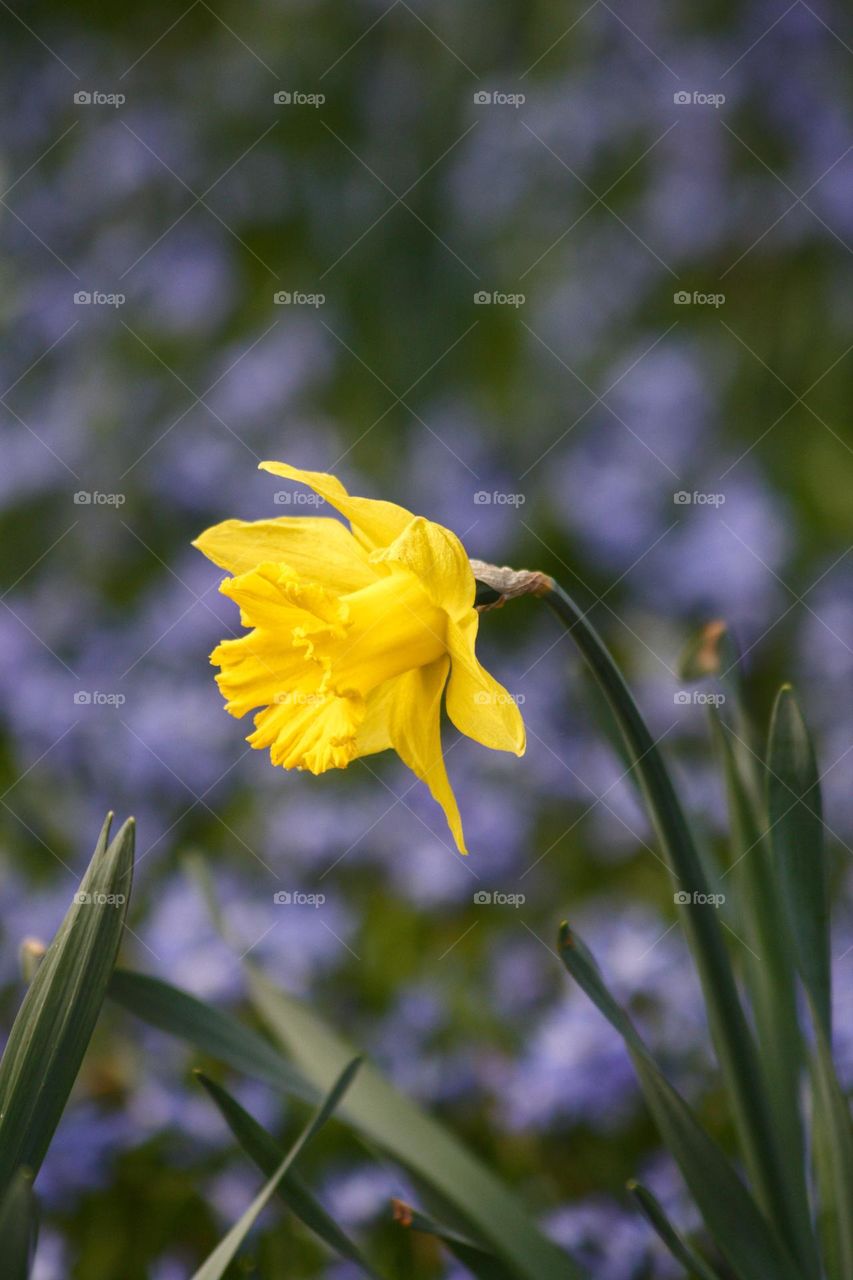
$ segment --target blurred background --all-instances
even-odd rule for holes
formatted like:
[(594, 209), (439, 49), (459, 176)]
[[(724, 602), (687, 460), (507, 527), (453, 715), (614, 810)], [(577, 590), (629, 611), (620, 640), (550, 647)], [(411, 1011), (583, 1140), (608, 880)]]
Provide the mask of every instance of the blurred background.
[[(778, 681), (795, 680), (817, 735), (837, 877), (834, 943), (843, 1075), (853, 1080), (850, 1004), (853, 937), (845, 869), (853, 835), (853, 618), (851, 376), (853, 369), (853, 150), (850, 11), (824, 0), (673, 7), (601, 0), (560, 8), (532, 2), (206, 3), (3, 3), (2, 260), (0, 802), (0, 1010), (7, 1029), (20, 995), (16, 950), (25, 935), (49, 938), (72, 894), (107, 808), (139, 817), (139, 864), (125, 959), (225, 1006), (241, 1006), (240, 966), (212, 929), (186, 857), (202, 856), (225, 903), (236, 946), (366, 1048), (402, 1087), (444, 1116), (600, 1280), (670, 1275), (622, 1189), (638, 1173), (687, 1228), (691, 1215), (640, 1101), (621, 1042), (565, 977), (552, 951), (559, 918), (570, 914), (684, 1090), (725, 1137), (703, 1018), (653, 836), (568, 639), (538, 603), (525, 601), (482, 619), (481, 657), (523, 703), (530, 749), (520, 762), (444, 736), (472, 856), (461, 860), (428, 793), (390, 756), (319, 778), (275, 770), (224, 711), (206, 657), (219, 639), (240, 632), (235, 608), (216, 593), (220, 574), (189, 545), (200, 529), (225, 518), (315, 514), (299, 490), (255, 469), (267, 457), (337, 474), (353, 492), (392, 499), (455, 529), (475, 557), (553, 572), (586, 608), (615, 651), (672, 763), (702, 838), (721, 843), (727, 823), (703, 706), (678, 682), (678, 653), (698, 623), (726, 618), (747, 655), (749, 701), (763, 731)], [(258, 1183), (189, 1073), (194, 1058), (113, 1010), (106, 1015), (40, 1181), (47, 1207), (37, 1276), (182, 1280), (245, 1205)], [(311, 1169), (327, 1204), (402, 1275), (450, 1275), (432, 1249), (389, 1224), (388, 1196), (408, 1193), (401, 1176), (333, 1127)], [(276, 1212), (234, 1275), (350, 1276)], [(283, 1120), (270, 1094), (243, 1086), (238, 1096), (265, 1123)], [(275, 904), (275, 892), (324, 894), (322, 907)], [(524, 895), (517, 905), (475, 902), (477, 893)]]

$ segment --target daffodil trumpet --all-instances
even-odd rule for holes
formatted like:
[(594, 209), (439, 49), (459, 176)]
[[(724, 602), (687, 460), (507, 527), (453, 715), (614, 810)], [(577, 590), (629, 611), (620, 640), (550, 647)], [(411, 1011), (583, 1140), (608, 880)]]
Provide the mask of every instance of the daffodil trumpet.
[(307, 485), (349, 521), (349, 527), (333, 517), (282, 517), (252, 522), (231, 519), (207, 529), (193, 544), (229, 575), (219, 589), (237, 604), (247, 635), (222, 641), (210, 655), (227, 711), (237, 718), (255, 710), (251, 747), (269, 750), (274, 765), (318, 774), (392, 748), (441, 805), (458, 850), (466, 853), (459, 808), (447, 775), (441, 743), (441, 708), (460, 732), (490, 748), (522, 755), (526, 734), (516, 700), (480, 664), (474, 651), (479, 621), (474, 568), (459, 538), (451, 531), (390, 502), (352, 496), (334, 476), (264, 461), (261, 470)]

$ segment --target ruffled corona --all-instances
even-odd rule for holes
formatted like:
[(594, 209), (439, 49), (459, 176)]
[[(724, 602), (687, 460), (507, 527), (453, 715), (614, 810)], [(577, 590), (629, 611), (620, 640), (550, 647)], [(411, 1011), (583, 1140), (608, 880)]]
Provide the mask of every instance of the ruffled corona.
[(220, 643), (211, 656), (228, 713), (238, 717), (258, 708), (249, 742), (254, 748), (269, 749), (273, 764), (318, 773), (347, 766), (355, 758), (392, 748), (426, 785), (443, 809), (459, 850), (466, 853), (458, 808), (445, 769), (439, 736), (442, 698), (450, 718), (460, 731), (489, 747), (523, 754), (525, 743), (523, 722), (514, 699), (479, 665), (474, 649), (479, 617), (474, 608), (475, 581), (466, 552), (454, 533), (390, 503), (351, 496), (334, 476), (298, 470), (282, 463), (264, 462), (260, 468), (310, 486), (350, 522), (351, 530), (332, 517), (289, 517), (253, 522), (230, 520), (206, 530), (193, 544), (230, 575), (219, 589), (237, 603), (247, 635)]

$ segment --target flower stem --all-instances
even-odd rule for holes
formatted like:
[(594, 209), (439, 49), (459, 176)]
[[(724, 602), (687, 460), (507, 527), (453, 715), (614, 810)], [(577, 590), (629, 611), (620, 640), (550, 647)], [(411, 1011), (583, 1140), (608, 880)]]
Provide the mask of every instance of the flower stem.
[[(662, 756), (617, 665), (583, 611), (557, 583), (543, 575), (530, 575), (530, 587), (512, 594), (534, 594), (540, 597), (566, 627), (603, 691), (623, 737), (676, 888), (683, 895), (677, 909), (700, 976), (712, 1038), (733, 1108), (733, 1114), (745, 1161), (763, 1209), (810, 1275), (811, 1270), (792, 1225), (798, 1220), (782, 1170), (754, 1041), (740, 1001), (733, 971), (716, 911), (708, 905), (709, 886), (686, 820)], [(501, 586), (493, 574), (484, 576), (475, 568), (476, 577), (500, 594)]]

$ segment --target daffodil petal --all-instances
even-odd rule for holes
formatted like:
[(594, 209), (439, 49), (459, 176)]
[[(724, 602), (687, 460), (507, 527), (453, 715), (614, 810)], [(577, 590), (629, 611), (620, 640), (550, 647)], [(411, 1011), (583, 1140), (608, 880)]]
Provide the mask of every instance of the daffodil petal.
[(345, 768), (355, 757), (358, 728), (365, 714), (364, 700), (360, 696), (333, 692), (302, 694), (296, 691), (277, 704), (266, 708), (255, 717), (255, 732), (246, 739), (254, 748), (269, 748), (272, 763), (288, 769), (307, 770), (317, 775), (332, 768)]
[(255, 629), (243, 636), (222, 642), (211, 654), (210, 662), (221, 669), (215, 679), (225, 702), (225, 709), (238, 719), (255, 708), (275, 705), (286, 691), (302, 686), (306, 691), (320, 683), (320, 674), (306, 664), (304, 651), (283, 647), (278, 634)]
[(227, 520), (204, 531), (192, 544), (217, 566), (234, 575), (245, 573), (265, 561), (284, 563), (295, 572), (326, 587), (343, 592), (352, 591), (376, 580), (376, 570), (371, 567), (364, 550), (343, 523), (331, 517), (286, 517), (250, 522), (235, 519)]
[(395, 539), (414, 518), (406, 509), (387, 501), (351, 496), (337, 478), (329, 474), (298, 469), (287, 464), (273, 461), (266, 461), (259, 464), (259, 468), (273, 474), (305, 484), (321, 496), (350, 521), (355, 537), (369, 549), (386, 546)]
[(447, 689), (446, 706), (451, 721), (461, 732), (489, 748), (509, 751), (521, 756), (525, 749), (525, 728), (518, 706), (508, 691), (482, 667), (475, 655), (475, 643), (480, 615), (472, 610), (460, 623), (449, 622), (447, 636), (452, 665)]
[(391, 743), (403, 761), (428, 787), (433, 797), (442, 808), (459, 852), (467, 854), (458, 806), (447, 775), (441, 747), (440, 723), (441, 702), (449, 665), (447, 657), (443, 657), (434, 662), (401, 675), (395, 682), (390, 721)]
[(374, 754), (392, 748), (391, 729), (391, 710), (398, 679), (387, 680), (367, 696), (365, 716), (359, 727), (356, 740), (356, 753), (358, 757)]
[(442, 526), (419, 516), (414, 518), (388, 547), (373, 552), (370, 558), (375, 563), (397, 563), (403, 565), (416, 575), (435, 604), (444, 609), (452, 619), (460, 619), (472, 609), (475, 595), (476, 584), (467, 553), (456, 535)]

